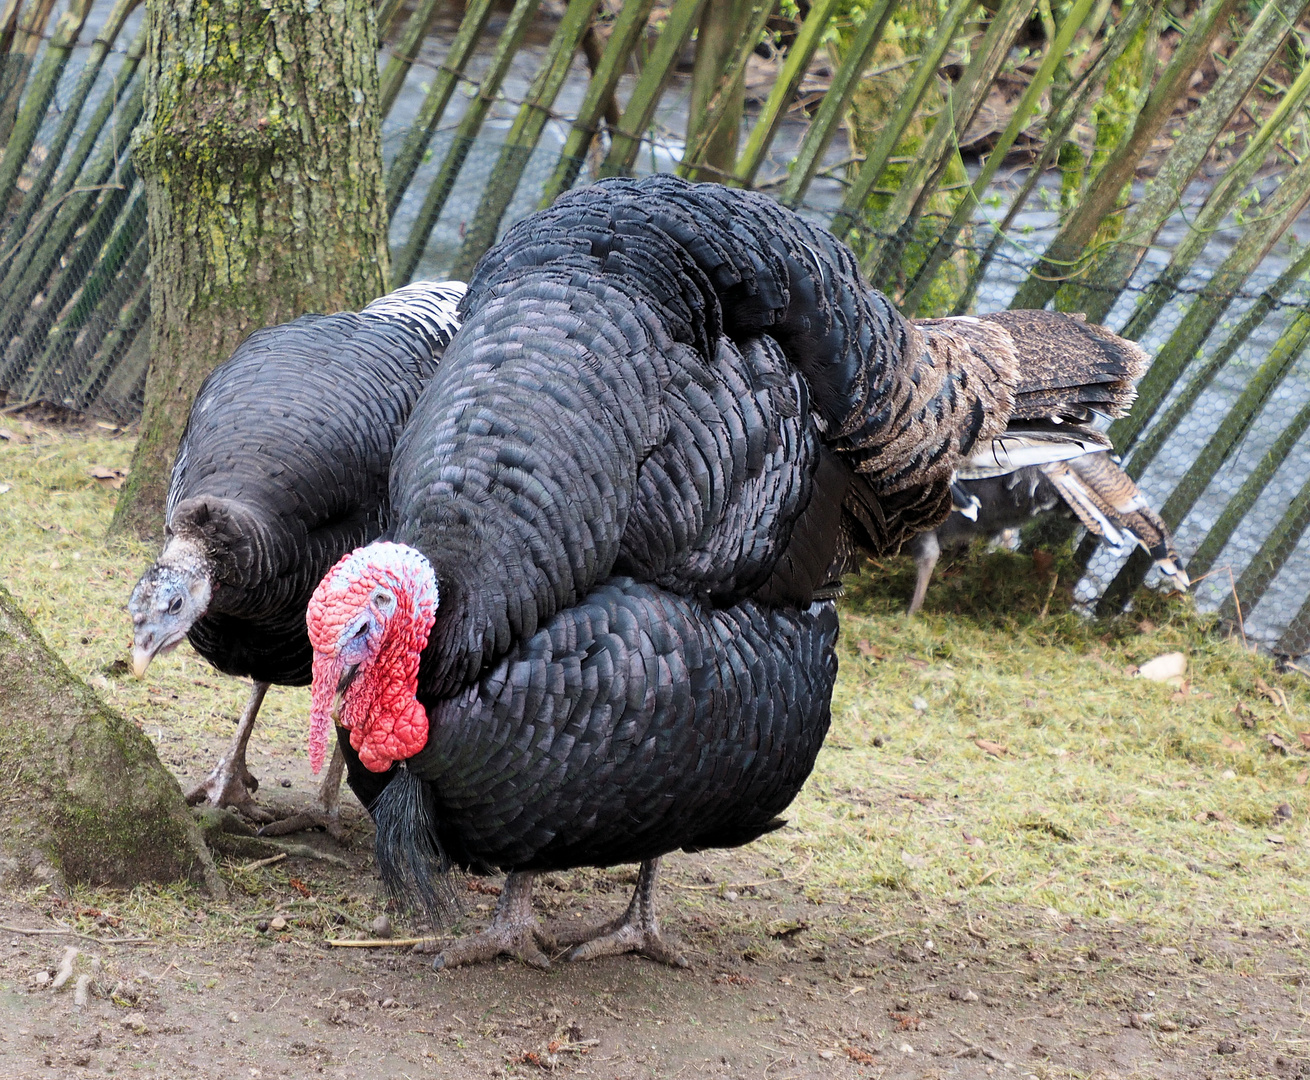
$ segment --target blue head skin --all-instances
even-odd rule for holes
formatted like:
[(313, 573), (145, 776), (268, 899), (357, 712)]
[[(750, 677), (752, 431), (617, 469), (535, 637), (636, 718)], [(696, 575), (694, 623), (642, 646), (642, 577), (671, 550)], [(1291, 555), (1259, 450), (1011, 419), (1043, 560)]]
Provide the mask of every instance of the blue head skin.
[(175, 537), (170, 539), (159, 559), (144, 574), (134, 589), (128, 605), (134, 627), (133, 670), (137, 678), (142, 678), (154, 657), (175, 648), (186, 636), (191, 627), (207, 610), (212, 594), (212, 584), (208, 565), (198, 545)]

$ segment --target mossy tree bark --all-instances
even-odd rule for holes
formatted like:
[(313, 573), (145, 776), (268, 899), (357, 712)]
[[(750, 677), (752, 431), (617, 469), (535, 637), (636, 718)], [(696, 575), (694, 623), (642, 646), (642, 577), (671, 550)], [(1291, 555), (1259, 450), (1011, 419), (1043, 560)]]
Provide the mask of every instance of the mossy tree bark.
[(148, 881), (204, 880), (217, 893), (223, 889), (177, 782), (159, 760), (151, 743), (136, 726), (109, 708), (50, 650), (6, 590), (0, 585), (0, 698), (6, 705), (5, 722), (0, 727), (0, 770), (6, 781), (0, 792), (0, 885), (19, 886), (36, 881), (57, 885), (83, 883), (129, 886)]
[(254, 329), (290, 320), (303, 313), (356, 309), (385, 291), (388, 262), (373, 5), (367, 0), (262, 0), (148, 0), (149, 40), (146, 114), (135, 135), (134, 156), (150, 202), (152, 361), (131, 475), (111, 527), (147, 536), (159, 530), (171, 463), (194, 395), (204, 377)]

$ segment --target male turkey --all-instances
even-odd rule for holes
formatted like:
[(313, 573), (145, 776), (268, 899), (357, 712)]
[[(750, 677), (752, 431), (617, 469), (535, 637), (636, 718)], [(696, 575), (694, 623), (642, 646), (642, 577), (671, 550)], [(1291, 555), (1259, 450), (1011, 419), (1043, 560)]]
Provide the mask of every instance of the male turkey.
[[(455, 311), (467, 288), (460, 282), (419, 282), (377, 299), (358, 314), (311, 315), (251, 334), (205, 381), (195, 399), (176, 457), (167, 498), (164, 550), (134, 588), (129, 605), (134, 624), (133, 670), (140, 679), (153, 658), (188, 638), (197, 652), (225, 674), (252, 678), (253, 688), (232, 743), (206, 780), (187, 794), (188, 802), (232, 806), (259, 820), (273, 820), (251, 799), (258, 782), (246, 769), (246, 746), (268, 685), (303, 685), (309, 682), (312, 653), (305, 629), (305, 606), (323, 574), (346, 552), (379, 536), (386, 519), (388, 473), (394, 444), (420, 391), (434, 372), (458, 323)], [(321, 814), (310, 816), (335, 831), (340, 764), (336, 762), (320, 791)], [(305, 823), (303, 816), (269, 827), (272, 832), (286, 832)]]
[(917, 579), (908, 614), (915, 614), (922, 606), (930, 579), (942, 549), (963, 548), (976, 539), (995, 535), (1062, 507), (1076, 516), (1089, 531), (1116, 547), (1140, 545), (1181, 592), (1190, 585), (1169, 528), (1149, 504), (1142, 491), (1106, 450), (1060, 461), (1029, 466), (1012, 473), (980, 479), (959, 478), (956, 489), (964, 494), (949, 517), (938, 528), (918, 534), (907, 546), (916, 563)]
[(445, 948), (439, 967), (510, 953), (543, 967), (552, 939), (531, 917), (530, 884), (536, 871), (642, 861), (637, 889), (626, 915), (598, 929), (566, 936), (576, 958), (628, 951), (680, 963), (658, 932), (653, 895), (657, 859), (668, 851), (743, 844), (772, 829), (809, 774), (828, 726), (837, 624), (831, 596), (855, 546), (886, 553), (947, 515), (956, 467), (1001, 469), (1085, 453), (1106, 443), (1088, 424), (1095, 412), (1121, 413), (1142, 366), (1139, 349), (1081, 321), (1043, 312), (910, 323), (860, 280), (853, 255), (829, 234), (758, 194), (658, 177), (607, 181), (575, 191), (515, 227), (480, 263), (460, 312), (465, 323), (410, 418), (392, 461), (390, 538), (347, 555), (317, 589), (307, 614), (314, 653), (310, 756), (319, 767), (333, 720), (348, 754), (349, 781), (376, 820), (378, 864), (388, 885), (438, 907), (441, 872), (451, 865), (509, 874), (490, 928)]

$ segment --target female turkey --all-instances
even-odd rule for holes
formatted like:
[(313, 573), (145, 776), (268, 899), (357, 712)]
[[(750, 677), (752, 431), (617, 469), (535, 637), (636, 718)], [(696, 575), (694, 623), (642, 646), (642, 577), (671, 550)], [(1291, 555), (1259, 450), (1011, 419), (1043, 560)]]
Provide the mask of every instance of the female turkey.
[(757, 194), (659, 177), (608, 181), (576, 191), (514, 228), (481, 262), (461, 310), (464, 324), (409, 420), (392, 461), (390, 540), (351, 553), (320, 584), (307, 614), (314, 651), (311, 758), (317, 768), (335, 719), (355, 790), (375, 816), (379, 865), (388, 884), (436, 906), (444, 868), (510, 872), (491, 927), (446, 949), (437, 964), (465, 963), (506, 951), (543, 966), (553, 939), (531, 918), (530, 880), (537, 871), (641, 860), (638, 888), (626, 915), (587, 934), (569, 934), (573, 958), (632, 950), (675, 963), (681, 957), (660, 938), (652, 901), (657, 857), (673, 850), (744, 844), (772, 828), (811, 770), (828, 725), (837, 624), (831, 598), (856, 546), (884, 553), (946, 516), (955, 468), (1068, 457), (1105, 444), (1087, 425), (1096, 410), (1115, 414), (1130, 400), (1141, 357), (1136, 347), (1077, 320), (1045, 313), (910, 323), (860, 280), (853, 255), (829, 234)]
[(915, 537), (907, 546), (916, 563), (917, 578), (908, 613), (914, 615), (922, 606), (930, 579), (942, 549), (963, 548), (978, 538), (991, 537), (1061, 508), (1074, 515), (1087, 530), (1119, 549), (1140, 545), (1180, 592), (1191, 586), (1168, 526), (1152, 508), (1141, 490), (1108, 451), (1099, 451), (1064, 460), (1026, 467), (1011, 473), (979, 479), (958, 478), (956, 503), (950, 516), (942, 524)]
[[(207, 778), (187, 795), (188, 802), (231, 806), (258, 820), (273, 820), (252, 801), (258, 782), (246, 769), (246, 746), (269, 685), (308, 684), (312, 654), (303, 621), (309, 598), (324, 573), (346, 552), (379, 536), (385, 521), (390, 458), (401, 427), (458, 325), (455, 311), (467, 288), (460, 282), (419, 282), (377, 299), (357, 314), (312, 315), (253, 333), (206, 379), (195, 399), (175, 460), (167, 499), (164, 550), (135, 586), (128, 606), (134, 622), (133, 670), (140, 679), (154, 657), (189, 639), (196, 651), (225, 674), (253, 679), (253, 688), (232, 743)], [(336, 762), (320, 791), (321, 812), (308, 817), (335, 830), (340, 765)], [(308, 822), (301, 815), (268, 829), (283, 833)]]

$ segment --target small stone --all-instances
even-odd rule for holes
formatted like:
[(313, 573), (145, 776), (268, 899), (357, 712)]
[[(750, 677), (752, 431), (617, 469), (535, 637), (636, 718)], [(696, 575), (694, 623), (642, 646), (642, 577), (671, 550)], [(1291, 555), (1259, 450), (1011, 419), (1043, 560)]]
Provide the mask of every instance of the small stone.
[(1146, 1022), (1142, 1014), (1137, 1012), (1130, 1013), (1128, 1023), (1131, 1028), (1141, 1030), (1146, 1027)]
[(899, 1052), (906, 1054), (912, 1054), (915, 1052), (913, 1047), (908, 1043), (903, 1042), (898, 1046)]
[(1225, 780), (1231, 780), (1236, 779), (1236, 774), (1234, 770), (1229, 769), (1223, 771), (1221, 774), (1221, 778)]
[(286, 777), (282, 777), (280, 780), (280, 786), (283, 788), (292, 788), (292, 782), (290, 778)]
[(236, 1011), (227, 1013), (227, 1021), (234, 1024), (239, 1023), (241, 1018), (239, 1014)]
[(1218, 1042), (1217, 1052), (1222, 1055), (1231, 1055), (1238, 1053), (1238, 1047), (1235, 1042), (1229, 1039), (1223, 1039)]
[(883, 748), (890, 740), (889, 736), (879, 734), (881, 735), (875, 735), (872, 741), (875, 748)]
[(255, 926), (258, 932), (263, 933), (267, 933), (270, 928), (270, 921), (266, 919), (260, 919), (256, 922)]
[(388, 997), (381, 1002), (381, 1007), (384, 1009), (393, 1009), (399, 1007), (399, 1003), (396, 999)]
[(980, 1000), (978, 994), (971, 989), (954, 989), (949, 992), (950, 999), (953, 1000), (972, 1003)]
[(738, 892), (731, 890), (727, 890), (724, 895), (725, 899), (729, 901), (736, 901), (738, 898)]
[(268, 924), (269, 928), (276, 932), (284, 931), (288, 925), (287, 920), (281, 916), (276, 916)]
[(830, 1061), (834, 1059), (836, 1055), (832, 1050), (822, 1050), (818, 1052), (819, 1058), (826, 1061)]
[(1158, 1029), (1163, 1032), (1176, 1032), (1178, 1029), (1178, 1024), (1172, 1020), (1162, 1019), (1157, 1024)]
[(1284, 802), (1279, 805), (1275, 810), (1273, 815), (1276, 822), (1286, 821), (1291, 819), (1293, 815), (1292, 809), (1288, 803)]
[(120, 1021), (120, 1025), (125, 1029), (129, 1029), (139, 1036), (148, 1033), (148, 1029), (144, 1019), (140, 1014), (132, 1014), (125, 1017)]
[(922, 696), (915, 696), (912, 700), (911, 704), (914, 709), (919, 712), (925, 712), (929, 708), (928, 703)]
[(51, 980), (48, 971), (42, 970), (35, 973), (32, 980), (39, 986), (43, 986)]
[(390, 939), (393, 935), (394, 931), (391, 921), (387, 915), (383, 914), (376, 917), (371, 924), (371, 931), (376, 938)]

